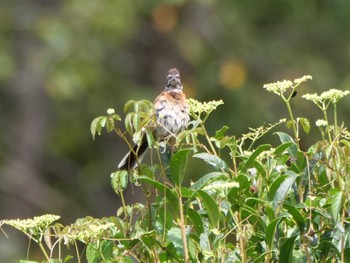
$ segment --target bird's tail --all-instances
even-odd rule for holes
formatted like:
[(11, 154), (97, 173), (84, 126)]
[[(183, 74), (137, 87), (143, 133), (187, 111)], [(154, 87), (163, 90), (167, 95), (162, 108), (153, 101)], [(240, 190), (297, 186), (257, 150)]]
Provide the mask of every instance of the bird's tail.
[(140, 145), (135, 145), (134, 144), (132, 152), (131, 149), (123, 158), (118, 165), (118, 169), (123, 170), (130, 170), (135, 169), (142, 160), (145, 154), (148, 147), (148, 144), (146, 138), (143, 138), (143, 139)]

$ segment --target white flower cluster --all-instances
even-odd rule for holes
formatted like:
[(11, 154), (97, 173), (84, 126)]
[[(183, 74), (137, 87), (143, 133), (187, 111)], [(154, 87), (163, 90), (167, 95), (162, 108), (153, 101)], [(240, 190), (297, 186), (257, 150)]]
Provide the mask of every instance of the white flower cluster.
[(316, 124), (317, 127), (326, 127), (328, 123), (327, 122), (326, 120), (320, 119), (318, 120), (317, 120), (315, 124)]
[(278, 95), (283, 94), (287, 89), (292, 87), (293, 85), (293, 83), (291, 81), (287, 80), (282, 80), (284, 81), (280, 81), (273, 83), (266, 84), (263, 86), (267, 91), (272, 92)]
[(5, 224), (6, 224), (16, 228), (21, 231), (25, 232), (29, 229), (37, 228), (40, 229), (45, 229), (56, 220), (60, 219), (60, 216), (56, 215), (48, 214), (46, 215), (39, 216), (29, 219), (20, 219), (4, 220), (0, 223)]
[(272, 83), (266, 84), (263, 86), (267, 91), (272, 92), (278, 95), (280, 95), (284, 93), (287, 89), (292, 88), (294, 89), (295, 88), (301, 84), (302, 82), (306, 82), (308, 80), (312, 79), (312, 76), (308, 75), (303, 76), (303, 77), (295, 79), (294, 82), (287, 80), (279, 81)]
[(312, 101), (316, 104), (320, 103), (318, 102), (323, 102), (330, 101), (334, 104), (336, 103), (342, 98), (350, 93), (350, 91), (348, 90), (343, 91), (336, 89), (330, 89), (330, 90), (323, 92), (319, 95), (317, 93), (311, 94), (306, 94), (302, 96), (304, 99)]
[(203, 188), (203, 190), (208, 190), (206, 191), (215, 190), (228, 190), (232, 188), (237, 188), (239, 187), (239, 183), (237, 182), (230, 182), (216, 181), (218, 182), (213, 182), (213, 183)]
[(187, 100), (190, 108), (190, 112), (202, 114), (200, 113), (209, 113), (216, 109), (218, 106), (224, 104), (224, 103), (222, 100), (216, 101), (215, 100), (207, 102), (200, 102), (194, 99), (191, 98)]

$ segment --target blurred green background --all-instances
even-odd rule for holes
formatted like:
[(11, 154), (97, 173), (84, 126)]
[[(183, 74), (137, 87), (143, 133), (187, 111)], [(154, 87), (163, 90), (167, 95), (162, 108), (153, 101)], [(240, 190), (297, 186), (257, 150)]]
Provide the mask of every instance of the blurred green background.
[[(181, 71), (186, 95), (202, 101), (223, 99), (225, 104), (216, 111), (208, 122), (208, 129), (213, 132), (225, 125), (230, 126), (230, 133), (237, 136), (248, 131), (248, 127), (255, 127), (287, 117), (287, 113), (278, 97), (263, 90), (263, 84), (285, 79), (294, 79), (310, 73), (314, 79), (303, 85), (293, 103), (296, 116), (309, 118), (312, 124), (321, 116), (316, 107), (300, 97), (305, 93), (321, 92), (330, 88), (348, 89), (350, 85), (350, 1), (335, 0), (331, 1), (267, 0), (252, 1), (229, 0), (218, 1), (210, 0), (135, 1), (125, 0), (70, 0), (64, 1), (42, 0), (28, 0), (22, 1), (2, 0), (0, 4), (0, 188), (0, 218), (23, 218), (49, 213), (62, 215), (62, 223), (69, 224), (79, 217), (90, 216), (98, 217), (114, 215), (120, 201), (110, 188), (110, 176), (128, 147), (114, 135), (105, 133), (93, 142), (89, 129), (92, 118), (105, 114), (109, 107), (122, 114), (124, 103), (130, 99), (148, 99), (152, 101), (163, 88), (167, 70), (175, 66)], [(26, 238), (19, 233), (6, 228), (10, 240), (0, 233), (0, 262), (11, 262), (12, 258), (25, 258)], [(339, 119), (346, 122), (350, 112), (349, 99), (345, 98), (339, 105)], [(320, 137), (313, 126), (311, 139), (302, 137), (302, 145), (306, 148)], [(128, 203), (134, 198), (143, 198), (128, 192)], [(270, 144), (278, 139), (271, 135)], [(194, 176), (201, 176), (193, 168)]]

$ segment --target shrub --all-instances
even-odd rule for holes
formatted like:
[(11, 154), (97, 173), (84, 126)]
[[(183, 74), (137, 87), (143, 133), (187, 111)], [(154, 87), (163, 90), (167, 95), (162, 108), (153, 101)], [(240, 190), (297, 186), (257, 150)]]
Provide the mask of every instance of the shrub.
[[(120, 124), (123, 119), (110, 108), (106, 115), (94, 119), (91, 125), (92, 136), (101, 135), (102, 129), (113, 132), (127, 143), (131, 150), (134, 143), (138, 145), (144, 135), (156, 156), (151, 163), (140, 164), (134, 171), (117, 171), (111, 174), (111, 186), (123, 202), (116, 216), (99, 219), (89, 217), (78, 219), (73, 225), (65, 226), (55, 222), (59, 216), (47, 215), (27, 220), (2, 220), (1, 225), (8, 224), (20, 230), (39, 245), (47, 262), (66, 262), (74, 258), (80, 262), (81, 255), (76, 242), (86, 243), (86, 257), (88, 262), (344, 262), (350, 261), (349, 219), (350, 134), (344, 125), (338, 125), (337, 104), (349, 91), (330, 90), (319, 94), (307, 94), (302, 97), (312, 102), (322, 111), (323, 119), (315, 122), (323, 137), (304, 152), (300, 147), (300, 131), (309, 132), (311, 124), (306, 118), (294, 118), (291, 103), (298, 86), (312, 77), (306, 76), (293, 81), (283, 81), (264, 85), (265, 89), (278, 95), (286, 106), (289, 117), (274, 124), (253, 128), (239, 138), (229, 135), (229, 127), (224, 126), (211, 135), (207, 131), (205, 124), (211, 113), (224, 102), (214, 101), (204, 103), (189, 99), (191, 120), (188, 130), (164, 142), (155, 141), (152, 134), (154, 123), (152, 102), (146, 101), (128, 101), (125, 106), (124, 130)], [(210, 165), (212, 170), (187, 186), (183, 185), (187, 163), (195, 158)], [(258, 139), (283, 123), (292, 129), (292, 135), (282, 132), (275, 132), (281, 142), (277, 145), (263, 144), (257, 145)], [(123, 194), (129, 184), (145, 193), (145, 202), (126, 205)], [(70, 255), (60, 255), (62, 245), (74, 246), (76, 251)], [(329, 110), (333, 116), (333, 124), (329, 120)]]

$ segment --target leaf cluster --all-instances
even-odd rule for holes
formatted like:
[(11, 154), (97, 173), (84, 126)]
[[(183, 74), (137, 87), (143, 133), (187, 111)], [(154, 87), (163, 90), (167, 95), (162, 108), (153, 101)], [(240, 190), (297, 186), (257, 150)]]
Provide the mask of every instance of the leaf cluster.
[[(108, 115), (94, 119), (91, 126), (92, 135), (101, 134), (102, 128), (119, 136), (131, 147), (145, 135), (158, 156), (151, 163), (143, 164), (133, 171), (117, 171), (111, 174), (111, 185), (122, 201), (122, 205), (116, 212), (116, 216), (99, 219), (88, 217), (77, 220), (74, 224), (67, 226), (51, 222), (41, 227), (21, 221), (4, 220), (0, 223), (16, 226), (13, 222), (20, 222), (18, 229), (25, 233), (41, 247), (47, 262), (65, 262), (74, 257), (80, 262), (81, 253), (64, 256), (57, 252), (61, 246), (74, 246), (78, 252), (77, 242), (86, 244), (85, 256), (88, 262), (350, 262), (349, 194), (350, 190), (350, 134), (344, 126), (331, 125), (329, 120), (323, 124), (330, 136), (326, 141), (323, 136), (306, 150), (301, 150), (299, 144), (299, 124), (306, 133), (310, 128), (310, 122), (304, 117), (293, 118), (291, 104), (292, 95), (283, 96), (290, 87), (293, 93), (297, 86), (311, 77), (307, 76), (293, 81), (286, 81), (267, 85), (266, 88), (280, 96), (287, 107), (293, 130), (293, 136), (281, 131), (274, 132), (281, 142), (276, 145), (258, 143), (260, 138), (285, 122), (285, 118), (273, 124), (251, 129), (239, 138), (229, 134), (229, 128), (225, 126), (210, 135), (206, 129), (205, 123), (209, 116), (222, 102), (200, 102), (190, 99), (192, 121), (186, 131), (162, 143), (154, 141), (152, 134), (154, 123), (151, 103), (147, 101), (132, 101), (127, 103), (125, 109), (124, 128), (119, 127), (122, 119), (114, 110), (108, 110)], [(188, 175), (187, 164), (195, 159), (211, 166), (211, 171), (188, 185), (184, 181)], [(123, 193), (130, 184), (145, 193), (145, 202), (125, 205)], [(33, 228), (42, 238), (32, 238)], [(49, 252), (43, 247), (42, 242), (48, 244)], [(40, 219), (36, 224), (41, 225)], [(338, 104), (338, 99), (333, 104)]]

